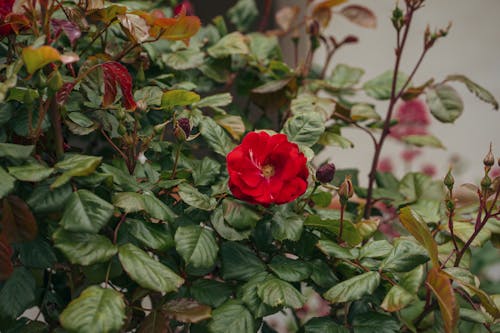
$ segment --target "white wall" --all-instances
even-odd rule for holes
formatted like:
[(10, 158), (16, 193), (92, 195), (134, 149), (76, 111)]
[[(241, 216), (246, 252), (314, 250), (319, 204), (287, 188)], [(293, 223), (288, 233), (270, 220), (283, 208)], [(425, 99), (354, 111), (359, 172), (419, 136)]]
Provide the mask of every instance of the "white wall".
[[(425, 6), (415, 16), (403, 60), (401, 69), (406, 72), (410, 72), (421, 50), (423, 33), (427, 24), (434, 28), (444, 27), (452, 20), (453, 25), (449, 35), (440, 41), (430, 50), (413, 82), (419, 84), (432, 77), (439, 81), (449, 74), (465, 74), (491, 91), (496, 98), (500, 100), (500, 21), (498, 17), (500, 10), (500, 1), (496, 0), (471, 1), (467, 0), (427, 0)], [(428, 161), (440, 167), (438, 177), (442, 177), (448, 168), (450, 155), (458, 153), (462, 157), (465, 165), (465, 172), (459, 179), (467, 183), (481, 178), (482, 160), (487, 151), (490, 142), (493, 142), (495, 156), (500, 157), (500, 112), (492, 110), (491, 106), (478, 100), (460, 84), (453, 84), (462, 96), (465, 107), (464, 114), (453, 124), (442, 124), (433, 119), (430, 131), (440, 138), (447, 150), (428, 149), (415, 163), (415, 170)], [(348, 4), (359, 4), (367, 6), (375, 12), (378, 18), (378, 27), (374, 30), (359, 28), (339, 15), (335, 15), (327, 31), (340, 39), (347, 34), (354, 34), (360, 37), (360, 43), (340, 50), (333, 59), (331, 69), (338, 63), (343, 63), (364, 68), (366, 72), (363, 79), (367, 80), (393, 67), (394, 55), (395, 32), (389, 19), (396, 0), (378, 0), (376, 1), (349, 1)], [(358, 167), (362, 170), (361, 179), (365, 179), (373, 151), (368, 137), (358, 130), (348, 130), (343, 134), (353, 141), (357, 147), (347, 150), (332, 148), (325, 154), (319, 155), (319, 160), (330, 158), (340, 167)], [(381, 156), (397, 156), (401, 150), (401, 145), (388, 143)], [(379, 103), (377, 110), (384, 115), (387, 108), (387, 103)], [(324, 56), (324, 50), (320, 50), (316, 59), (318, 64)], [(292, 1), (282, 1), (281, 5), (290, 4)], [(401, 7), (405, 6), (401, 0)]]

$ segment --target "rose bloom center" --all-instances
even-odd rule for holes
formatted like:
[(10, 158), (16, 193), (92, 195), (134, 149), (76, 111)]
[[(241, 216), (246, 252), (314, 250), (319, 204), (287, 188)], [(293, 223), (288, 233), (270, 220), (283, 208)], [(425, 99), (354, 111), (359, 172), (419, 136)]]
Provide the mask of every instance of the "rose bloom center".
[(275, 169), (273, 165), (267, 164), (268, 165), (264, 165), (261, 170), (264, 177), (268, 179), (274, 175), (275, 173)]

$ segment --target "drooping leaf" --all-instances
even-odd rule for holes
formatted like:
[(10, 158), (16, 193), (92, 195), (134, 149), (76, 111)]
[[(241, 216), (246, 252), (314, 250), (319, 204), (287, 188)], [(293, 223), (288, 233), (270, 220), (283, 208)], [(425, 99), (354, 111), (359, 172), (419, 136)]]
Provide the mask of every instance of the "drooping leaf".
[(104, 332), (118, 332), (124, 323), (125, 319), (125, 302), (121, 293), (111, 289), (105, 289), (98, 286), (90, 286), (83, 291), (80, 296), (72, 301), (60, 315), (60, 320), (62, 327), (69, 331), (85, 333)]
[(2, 233), (9, 243), (34, 240), (36, 238), (38, 231), (38, 226), (31, 210), (27, 204), (19, 197), (12, 195), (3, 199), (2, 210), (2, 220), (0, 221)]
[(309, 262), (309, 266), (311, 267), (312, 271), (310, 278), (314, 283), (323, 288), (330, 288), (339, 282), (339, 280), (327, 263), (320, 259), (316, 259)]
[(363, 6), (357, 5), (350, 5), (343, 7), (340, 11), (340, 13), (349, 20), (354, 23), (366, 28), (370, 28), (374, 29), (377, 25), (377, 20), (375, 14), (369, 9)]
[(428, 261), (429, 259), (425, 249), (413, 242), (408, 240), (399, 240), (396, 244), (392, 250), (388, 255), (382, 262), (380, 266), (381, 270), (393, 272), (407, 272)]
[(225, 36), (221, 39), (214, 45), (208, 48), (207, 51), (209, 55), (215, 58), (223, 58), (238, 54), (249, 54), (249, 49), (247, 44), (246, 44), (244, 35), (239, 32), (234, 32)]
[(65, 34), (68, 38), (72, 46), (74, 45), (77, 40), (81, 37), (81, 31), (78, 25), (72, 22), (67, 20), (58, 19), (53, 18), (51, 21), (52, 27), (54, 28), (54, 32), (53, 33), (58, 36), (61, 32)]
[(188, 323), (194, 323), (211, 318), (211, 309), (209, 306), (202, 304), (196, 301), (184, 298), (180, 298), (168, 302), (162, 306), (162, 311), (169, 317), (181, 322)]
[(256, 332), (254, 319), (249, 310), (240, 302), (236, 300), (229, 300), (221, 306), (216, 309), (212, 312), (212, 320), (209, 324), (210, 332), (215, 333), (232, 333), (236, 332), (241, 333), (252, 333)]
[(201, 267), (211, 267), (215, 262), (218, 251), (218, 245), (212, 232), (198, 225), (190, 225), (188, 226), (182, 226), (178, 228), (175, 234), (175, 243), (177, 252), (182, 256), (187, 265), (191, 265), (196, 268)]
[(144, 319), (140, 325), (137, 332), (140, 333), (168, 333), (170, 328), (169, 324), (169, 320), (167, 318), (165, 313), (159, 309), (155, 311), (151, 311)]
[(217, 117), (216, 122), (226, 130), (230, 134), (232, 138), (236, 140), (240, 140), (242, 136), (246, 131), (244, 122), (241, 116), (229, 115), (225, 115)]
[(350, 116), (352, 120), (356, 121), (373, 120), (377, 121), (381, 119), (380, 115), (376, 112), (374, 106), (370, 104), (364, 103), (360, 103), (352, 106)]
[(17, 179), (22, 181), (31, 182), (39, 182), (50, 176), (54, 170), (53, 168), (49, 168), (41, 164), (36, 164), (32, 163), (34, 164), (29, 164), (21, 166), (12, 166), (8, 168), (9, 173)]
[(61, 186), (69, 181), (72, 177), (83, 176), (87, 176), (93, 173), (101, 162), (103, 157), (90, 156), (84, 155), (72, 155), (67, 157), (62, 161), (58, 162), (54, 167), (59, 170), (64, 172), (52, 183), (51, 188), (53, 189)]
[(140, 13), (140, 16), (144, 18), (151, 27), (149, 32), (152, 38), (159, 38), (176, 41), (179, 40), (188, 45), (189, 43), (189, 39), (197, 33), (201, 26), (201, 20), (196, 16), (187, 16), (184, 6), (180, 13), (174, 18), (159, 17), (152, 15)]
[(410, 207), (405, 207), (400, 210), (399, 218), (404, 227), (409, 231), (412, 235), (427, 251), (432, 261), (434, 267), (438, 267), (440, 266), (438, 258), (438, 251), (437, 244), (432, 235), (428, 227), (418, 214), (413, 211)]
[(404, 136), (402, 139), (405, 143), (419, 147), (425, 147), (440, 148), (444, 149), (445, 148), (441, 141), (436, 137), (432, 135), (407, 135), (409, 136)]
[(305, 297), (296, 289), (289, 283), (273, 276), (269, 275), (262, 283), (257, 286), (257, 291), (258, 295), (264, 303), (269, 305), (273, 307), (281, 306), (285, 306), (296, 309), (302, 307), (305, 302)]
[(450, 75), (446, 77), (445, 81), (457, 81), (465, 84), (469, 91), (475, 94), (478, 98), (487, 103), (491, 104), (495, 110), (499, 110), (499, 104), (495, 97), (487, 90), (485, 88), (474, 82), (464, 75), (460, 75), (456, 74), (457, 75)]
[(109, 220), (112, 216), (114, 211), (113, 205), (87, 190), (82, 189), (77, 191), (72, 194), (68, 201), (61, 220), (60, 225), (66, 230), (76, 232), (82, 232), (97, 233)]
[(226, 242), (221, 245), (222, 271), (222, 275), (224, 279), (233, 279), (246, 281), (250, 279), (255, 275), (266, 270), (264, 263), (248, 248), (236, 242)]
[(174, 246), (174, 242), (173, 237), (171, 233), (169, 225), (165, 223), (153, 223), (141, 220), (133, 219), (126, 219), (125, 223), (129, 228), (129, 233), (133, 236), (148, 248), (159, 250), (165, 250), (170, 248)]
[[(393, 71), (389, 70), (371, 80), (367, 81), (363, 86), (363, 90), (365, 91), (367, 95), (379, 100), (387, 100), (391, 98), (392, 85), (393, 77)], [(407, 80), (408, 76), (402, 72), (398, 72), (396, 84), (396, 88), (395, 93), (396, 94), (402, 89), (404, 84)]]
[(96, 234), (81, 232), (71, 232), (60, 228), (53, 234), (54, 246), (60, 250), (68, 259), (71, 263), (86, 266), (98, 263), (103, 263), (108, 261), (117, 253), (117, 249), (116, 245), (112, 244), (110, 240), (104, 236)]
[(210, 211), (216, 208), (217, 203), (215, 199), (208, 196), (200, 192), (194, 187), (190, 185), (182, 182), (179, 186), (179, 195), (184, 202), (189, 205), (196, 208), (203, 210)]
[(171, 270), (159, 262), (150, 257), (147, 253), (134, 245), (129, 243), (119, 247), (119, 259), (124, 269), (130, 277), (142, 287), (160, 292), (169, 292), (177, 290), (184, 282), (182, 278), (176, 274)]
[(28, 73), (32, 74), (41, 68), (50, 63), (61, 60), (61, 55), (58, 50), (50, 46), (45, 45), (37, 48), (30, 46), (22, 49), (22, 58), (26, 66)]
[(30, 271), (23, 267), (19, 267), (14, 269), (8, 280), (3, 285), (0, 290), (0, 312), (4, 318), (8, 318), (15, 319), (31, 306), (35, 300), (35, 294), (36, 282)]
[(434, 266), (429, 272), (427, 277), (426, 284), (437, 299), (443, 320), (446, 333), (453, 333), (458, 322), (459, 314), (459, 308), (451, 282), (448, 276), (439, 269), (439, 266)]
[(100, 65), (103, 71), (104, 83), (104, 91), (103, 106), (106, 107), (114, 103), (117, 92), (117, 86), (120, 87), (122, 94), (122, 103), (125, 108), (129, 110), (135, 110), (137, 106), (132, 93), (132, 78), (126, 67), (115, 61), (111, 61)]
[(300, 11), (300, 7), (295, 5), (296, 6), (283, 6), (277, 10), (275, 16), (275, 20), (277, 24), (283, 31), (287, 31), (291, 28), (293, 23), (297, 18)]
[(319, 22), (323, 28), (327, 27), (331, 19), (332, 15), (332, 7), (337, 6), (347, 1), (348, 0), (325, 0), (318, 3), (313, 7), (312, 14), (313, 19)]
[(357, 300), (366, 295), (372, 294), (379, 285), (380, 283), (380, 275), (378, 272), (370, 271), (356, 276), (342, 282), (334, 286), (323, 295), (324, 298), (333, 303), (345, 302)]
[(461, 98), (456, 90), (451, 86), (444, 84), (440, 84), (426, 90), (426, 102), (430, 109), (432, 115), (438, 120), (444, 123), (452, 123), (462, 114), (464, 106)]
[(323, 119), (320, 114), (314, 113), (309, 113), (305, 114), (302, 114), (289, 118), (286, 122), (283, 128), (283, 133), (288, 136), (289, 141), (299, 144), (307, 146), (311, 146), (315, 144), (318, 140), (325, 130), (325, 127)]

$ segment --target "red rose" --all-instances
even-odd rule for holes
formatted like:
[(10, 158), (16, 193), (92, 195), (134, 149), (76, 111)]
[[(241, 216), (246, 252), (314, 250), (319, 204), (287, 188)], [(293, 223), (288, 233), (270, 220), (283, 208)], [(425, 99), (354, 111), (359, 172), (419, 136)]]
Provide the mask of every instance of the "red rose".
[(15, 0), (3, 0), (0, 4), (0, 37), (6, 36), (15, 33), (29, 25), (29, 21), (24, 15), (18, 14), (12, 12)]
[(304, 193), (307, 187), (308, 170), (306, 164), (307, 160), (296, 144), (289, 142), (285, 134), (270, 135), (265, 132), (251, 132), (246, 135), (241, 144), (227, 155), (227, 165), (229, 176), (229, 187), (232, 193), (237, 198), (255, 204), (269, 205), (273, 203), (282, 204), (292, 201)]

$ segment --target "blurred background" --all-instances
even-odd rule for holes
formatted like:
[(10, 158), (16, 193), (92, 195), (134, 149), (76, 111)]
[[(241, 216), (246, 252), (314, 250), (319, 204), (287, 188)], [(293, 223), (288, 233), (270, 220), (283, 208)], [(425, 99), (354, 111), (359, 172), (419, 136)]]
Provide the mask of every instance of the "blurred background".
[[(430, 78), (440, 81), (450, 74), (464, 74), (490, 91), (496, 98), (500, 99), (500, 24), (497, 17), (500, 12), (500, 0), (471, 1), (467, 0), (428, 0), (415, 17), (403, 58), (401, 70), (409, 74), (422, 48), (424, 31), (428, 23), (432, 30), (446, 27), (450, 21), (453, 25), (448, 36), (438, 41), (426, 56), (413, 81), (417, 86)], [(452, 162), (458, 182), (477, 182), (482, 176), (482, 162), (491, 141), (496, 158), (500, 156), (500, 112), (492, 110), (491, 106), (477, 99), (461, 84), (452, 83), (461, 95), (464, 103), (464, 114), (453, 124), (442, 124), (432, 118), (429, 131), (441, 140), (446, 149), (425, 149), (409, 166), (404, 164), (401, 155), (405, 149), (401, 144), (389, 138), (381, 157), (391, 161), (394, 171), (401, 176), (407, 170), (420, 171), (424, 169), (438, 177), (443, 177)], [(332, 34), (339, 40), (350, 34), (357, 35), (359, 43), (344, 47), (335, 54), (328, 73), (339, 63), (366, 69), (362, 81), (366, 81), (393, 67), (394, 59), (395, 32), (389, 19), (397, 0), (380, 0), (376, 1), (351, 1), (347, 3), (367, 6), (376, 14), (378, 22), (376, 29), (360, 28), (339, 15), (334, 15), (326, 33)], [(355, 144), (354, 149), (331, 148), (321, 154), (316, 161), (317, 165), (327, 160), (335, 162), (338, 168), (356, 167), (360, 169), (360, 181), (365, 183), (373, 152), (369, 137), (358, 130), (345, 130), (342, 134)], [(223, 0), (211, 1), (209, 6), (206, 0), (192, 0), (196, 12), (205, 24), (235, 4), (237, 0)], [(284, 6), (297, 5), (305, 9), (306, 0), (273, 0), (268, 28), (272, 28), (274, 12)], [(292, 44), (290, 40), (285, 38), (282, 42), (284, 58), (291, 64)], [(316, 54), (314, 62), (321, 65), (325, 58), (325, 51), (322, 47)], [(387, 108), (387, 102), (377, 103), (377, 110), (383, 117)], [(257, 0), (261, 17), (267, 1)], [(300, 49), (302, 60), (307, 52), (307, 44), (302, 43)], [(374, 103), (371, 99), (366, 98), (367, 102)]]

